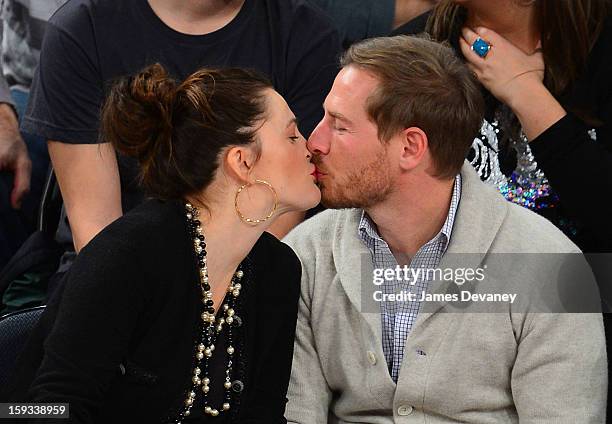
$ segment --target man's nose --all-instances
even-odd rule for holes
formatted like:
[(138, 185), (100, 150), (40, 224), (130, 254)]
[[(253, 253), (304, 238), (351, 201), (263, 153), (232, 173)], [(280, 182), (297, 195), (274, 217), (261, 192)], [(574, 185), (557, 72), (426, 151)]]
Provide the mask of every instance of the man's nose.
[(323, 119), (312, 132), (306, 144), (309, 151), (314, 155), (327, 155), (329, 152), (330, 143), (330, 139), (329, 134), (325, 126)]

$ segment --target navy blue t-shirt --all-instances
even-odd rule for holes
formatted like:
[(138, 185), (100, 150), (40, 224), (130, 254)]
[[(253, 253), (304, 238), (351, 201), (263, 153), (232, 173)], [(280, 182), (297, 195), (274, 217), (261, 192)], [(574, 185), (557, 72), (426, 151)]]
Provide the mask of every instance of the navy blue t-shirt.
[[(322, 117), (322, 105), (338, 69), (338, 57), (341, 50), (339, 38), (329, 18), (303, 0), (246, 0), (236, 17), (223, 28), (205, 35), (189, 35), (177, 32), (163, 23), (145, 0), (69, 0), (50, 20), (43, 42), (39, 67), (34, 80), (28, 109), (22, 124), (23, 131), (43, 136), (47, 139), (66, 143), (83, 144), (98, 143), (100, 109), (109, 87), (119, 77), (136, 73), (148, 65), (159, 62), (177, 79), (182, 79), (202, 67), (238, 66), (258, 70), (269, 77), (277, 91), (284, 97), (299, 120), (302, 133), (307, 137)], [(136, 181), (137, 169), (135, 161), (119, 157), (123, 212), (138, 204), (145, 198)]]

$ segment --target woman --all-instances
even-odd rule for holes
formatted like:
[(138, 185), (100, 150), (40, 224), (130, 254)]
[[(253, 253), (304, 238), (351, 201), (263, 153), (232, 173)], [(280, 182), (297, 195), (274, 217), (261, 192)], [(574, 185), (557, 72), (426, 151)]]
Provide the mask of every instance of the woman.
[(28, 393), (30, 402), (69, 402), (71, 423), (140, 422), (282, 423), (291, 364), (301, 269), (294, 252), (265, 231), (281, 213), (310, 209), (321, 200), (309, 155), (293, 114), (283, 99), (264, 78), (243, 69), (199, 70), (177, 86), (160, 65), (154, 65), (114, 86), (103, 109), (101, 134), (120, 152), (139, 159), (141, 182), (152, 198), (108, 227), (83, 249), (66, 279), (55, 324), (45, 343), (44, 358)]
[(608, 223), (612, 212), (612, 203), (604, 200), (612, 190), (612, 54), (612, 23), (608, 17), (611, 9), (609, 0), (442, 0), (427, 17), (423, 16), (399, 29), (397, 33), (418, 33), (425, 29), (434, 39), (450, 42), (463, 57), (485, 88), (488, 108), (480, 137), (475, 140), (473, 154), (470, 159), (483, 179), (497, 186), (507, 199), (525, 206), (546, 216), (587, 252), (612, 252), (612, 226)]
[[(449, 42), (463, 57), (484, 87), (487, 111), (480, 135), (473, 144), (473, 155), (469, 158), (483, 179), (497, 186), (506, 198), (540, 213), (560, 228), (586, 253), (612, 252), (612, 203), (605, 199), (612, 190), (612, 28), (610, 0), (442, 0), (429, 15), (424, 15), (398, 29), (397, 33), (418, 33), (425, 30), (436, 40)], [(598, 278), (606, 311), (612, 306), (608, 277)], [(612, 320), (610, 314), (604, 314), (607, 350), (612, 349)], [(530, 237), (529, 228), (517, 228), (526, 237)], [(608, 260), (602, 258), (605, 266), (595, 265), (594, 270), (607, 268)]]

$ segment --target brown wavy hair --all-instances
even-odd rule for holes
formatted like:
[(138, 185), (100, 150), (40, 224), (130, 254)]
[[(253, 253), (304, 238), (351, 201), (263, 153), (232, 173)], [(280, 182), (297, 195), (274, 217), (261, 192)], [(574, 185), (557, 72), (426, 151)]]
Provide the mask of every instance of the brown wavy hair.
[[(542, 50), (546, 66), (544, 81), (545, 85), (555, 97), (560, 96), (580, 74), (585, 68), (588, 56), (599, 36), (612, 9), (610, 0), (514, 0), (519, 3), (528, 4), (535, 2), (536, 15), (541, 31)], [(467, 17), (467, 9), (451, 0), (441, 0), (434, 9), (428, 21), (426, 31), (437, 41), (450, 41), (458, 39), (462, 27)]]
[(199, 192), (211, 182), (219, 165), (220, 154), (226, 147), (256, 143), (255, 135), (260, 123), (266, 118), (266, 103), (265, 90), (272, 87), (271, 83), (264, 77), (252, 71), (236, 68), (212, 69), (201, 69), (189, 76), (179, 85), (160, 64), (154, 64), (133, 76), (121, 79), (112, 87), (102, 109), (100, 137), (104, 142), (111, 142), (119, 153), (136, 158), (140, 166), (140, 182), (147, 193), (154, 197), (164, 199), (181, 199), (187, 195)]
[(418, 37), (402, 36), (372, 38), (355, 43), (346, 51), (341, 59), (341, 66), (356, 66), (373, 74), (379, 81), (378, 86), (368, 99), (366, 105), (368, 116), (377, 124), (379, 140), (386, 142), (399, 131), (414, 126), (421, 128), (427, 135), (431, 154), (436, 167), (436, 177), (441, 178), (454, 178), (461, 168), (470, 147), (481, 126), (484, 113), (484, 103), (478, 82), (468, 68), (456, 55), (450, 46), (432, 41), (424, 34)]

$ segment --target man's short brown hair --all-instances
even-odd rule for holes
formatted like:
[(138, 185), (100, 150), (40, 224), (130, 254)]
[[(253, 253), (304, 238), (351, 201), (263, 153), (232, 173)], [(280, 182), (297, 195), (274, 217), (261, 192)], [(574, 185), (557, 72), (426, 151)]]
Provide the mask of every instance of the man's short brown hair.
[(377, 124), (379, 138), (384, 142), (405, 128), (418, 127), (427, 134), (430, 151), (440, 178), (451, 178), (459, 172), (470, 147), (482, 124), (484, 104), (480, 87), (474, 75), (449, 46), (435, 42), (424, 36), (397, 36), (368, 39), (352, 45), (341, 58), (341, 66), (354, 66), (372, 73), (380, 82), (378, 88), (371, 94), (367, 102), (367, 112), (373, 122)]

